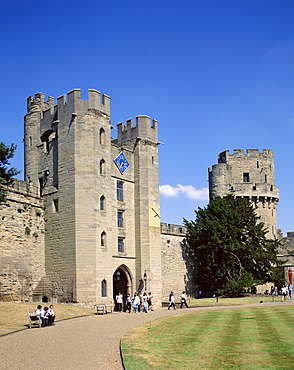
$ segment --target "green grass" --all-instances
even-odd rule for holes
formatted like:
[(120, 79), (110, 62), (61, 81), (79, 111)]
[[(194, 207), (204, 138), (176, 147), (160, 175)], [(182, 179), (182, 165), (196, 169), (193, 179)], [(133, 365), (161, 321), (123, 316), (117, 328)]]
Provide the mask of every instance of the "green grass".
[[(0, 302), (0, 336), (6, 334), (23, 329), (27, 328), (28, 320), (27, 314), (26, 310), (34, 310), (39, 303), (24, 303), (4, 302)], [(94, 314), (96, 310), (89, 308), (85, 308), (72, 305), (60, 304), (54, 304), (54, 310), (58, 321), (70, 318)], [(44, 302), (40, 304), (44, 307)]]
[(123, 359), (126, 370), (141, 369), (201, 369), (294, 369), (294, 311), (292, 306), (285, 307), (281, 306), (261, 306), (250, 308), (237, 308), (221, 310), (195, 312), (190, 314), (162, 318), (134, 329), (123, 337), (121, 344)]

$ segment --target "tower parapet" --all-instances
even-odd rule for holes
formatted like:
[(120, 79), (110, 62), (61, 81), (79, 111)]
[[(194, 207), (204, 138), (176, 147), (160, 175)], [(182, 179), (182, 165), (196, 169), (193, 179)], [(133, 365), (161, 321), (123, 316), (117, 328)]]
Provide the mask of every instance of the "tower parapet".
[(156, 142), (158, 141), (158, 123), (155, 119), (151, 120), (149, 116), (143, 115), (137, 115), (136, 118), (136, 124), (134, 127), (133, 119), (128, 119), (125, 126), (123, 122), (118, 123), (117, 126), (118, 138), (117, 140), (119, 145), (127, 141), (134, 140), (139, 137), (139, 138)]

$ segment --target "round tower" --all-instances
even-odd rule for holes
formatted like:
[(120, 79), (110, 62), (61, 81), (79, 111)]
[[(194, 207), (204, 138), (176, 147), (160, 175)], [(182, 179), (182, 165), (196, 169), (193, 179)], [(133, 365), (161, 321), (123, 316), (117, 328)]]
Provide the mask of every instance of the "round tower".
[(277, 237), (276, 222), (276, 210), (279, 200), (279, 189), (274, 183), (274, 155), (273, 151), (269, 149), (265, 149), (261, 152), (257, 149), (248, 149), (245, 154), (243, 149), (235, 149), (231, 156), (228, 151), (221, 152), (218, 157), (218, 163), (208, 169), (209, 179), (209, 199), (211, 200), (217, 197), (223, 197), (229, 194), (233, 194), (237, 197), (244, 197), (251, 201), (255, 206), (257, 215), (261, 217), (260, 221), (264, 223), (268, 231), (267, 237), (272, 238)]

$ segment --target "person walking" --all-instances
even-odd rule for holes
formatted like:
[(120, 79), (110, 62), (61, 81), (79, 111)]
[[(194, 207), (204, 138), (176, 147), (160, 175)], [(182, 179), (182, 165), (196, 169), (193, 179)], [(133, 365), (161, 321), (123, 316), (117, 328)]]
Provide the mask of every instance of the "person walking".
[(168, 311), (171, 307), (173, 307), (175, 311), (176, 309), (176, 307), (175, 300), (173, 292), (171, 292), (169, 296), (169, 300), (170, 302), (168, 307)]
[(117, 292), (119, 293), (116, 296), (116, 300), (118, 312), (121, 313), (122, 311), (123, 295), (122, 296), (121, 292)]
[(181, 297), (181, 303), (180, 307), (182, 310), (183, 305), (185, 305), (187, 309), (188, 308), (189, 308), (186, 301), (186, 296), (185, 291), (183, 291)]

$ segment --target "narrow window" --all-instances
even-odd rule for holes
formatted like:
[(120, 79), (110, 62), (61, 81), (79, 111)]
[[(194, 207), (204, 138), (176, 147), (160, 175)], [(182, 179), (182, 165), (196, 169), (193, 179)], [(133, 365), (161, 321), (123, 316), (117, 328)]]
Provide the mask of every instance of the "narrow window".
[(123, 228), (123, 211), (118, 211), (117, 214), (117, 226), (121, 228)]
[(105, 174), (105, 162), (103, 158), (100, 162), (100, 172), (101, 176), (103, 174)]
[(100, 210), (105, 210), (105, 197), (102, 195), (100, 198)]
[(117, 182), (117, 200), (119, 201), (123, 201), (123, 183), (121, 182)]
[(29, 136), (29, 146), (32, 146), (32, 138), (33, 137)]
[(266, 173), (264, 178), (265, 182), (267, 182), (267, 175)]
[(124, 238), (118, 237), (118, 252), (119, 252), (123, 253), (124, 251)]
[(105, 145), (105, 130), (102, 128), (100, 128), (99, 135), (99, 141), (100, 145)]
[(106, 233), (103, 231), (101, 234), (101, 246), (104, 247), (106, 246)]
[(107, 284), (105, 278), (103, 281), (102, 279), (101, 286), (101, 297), (107, 297)]
[(243, 182), (250, 182), (250, 180), (249, 173), (243, 173)]
[(259, 168), (259, 161), (257, 161), (256, 164), (256, 168)]
[(52, 202), (53, 206), (53, 212), (55, 213), (59, 212), (59, 200), (57, 199), (53, 199), (53, 204)]

